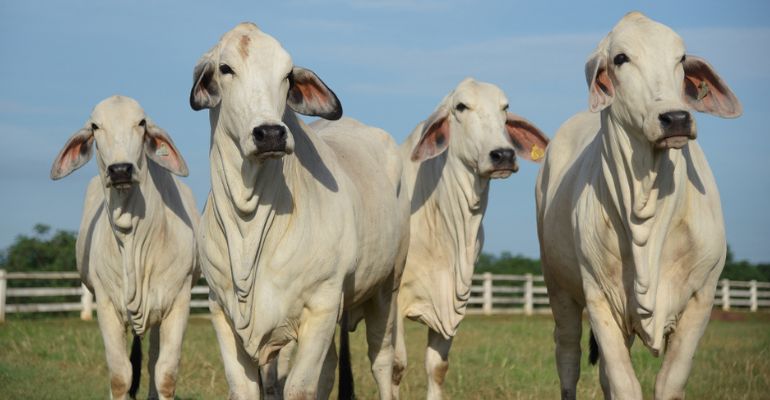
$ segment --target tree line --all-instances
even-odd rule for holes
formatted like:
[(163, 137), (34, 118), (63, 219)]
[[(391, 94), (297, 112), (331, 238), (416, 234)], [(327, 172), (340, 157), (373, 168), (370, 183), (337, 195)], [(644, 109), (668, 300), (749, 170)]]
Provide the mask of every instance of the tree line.
[[(0, 253), (0, 269), (4, 269), (9, 272), (74, 271), (76, 263), (75, 258), (75, 250), (76, 232), (61, 230), (52, 231), (50, 226), (43, 224), (37, 224), (30, 235), (19, 235), (11, 245)], [(477, 261), (476, 268), (477, 273), (489, 272), (496, 274), (524, 274), (529, 273), (537, 275), (542, 274), (540, 260), (513, 254), (509, 252), (503, 252), (498, 255), (487, 253), (482, 253)], [(770, 282), (770, 263), (752, 263), (746, 260), (736, 260), (735, 256), (728, 245), (726, 264), (721, 276), (722, 279), (745, 281), (753, 280)], [(19, 282), (19, 286), (23, 286), (23, 282)], [(40, 285), (39, 281), (34, 284)]]

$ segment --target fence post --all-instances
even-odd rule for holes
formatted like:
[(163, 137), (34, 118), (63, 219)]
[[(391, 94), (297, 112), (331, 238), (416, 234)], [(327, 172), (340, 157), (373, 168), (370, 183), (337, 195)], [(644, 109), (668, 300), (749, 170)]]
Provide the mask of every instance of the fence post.
[(750, 311), (752, 312), (756, 312), (758, 307), (757, 285), (757, 281), (755, 280), (751, 280), (750, 283)]
[(4, 269), (0, 269), (0, 323), (5, 322), (5, 316), (6, 294), (7, 283), (6, 276), (6, 272)]
[(729, 279), (723, 279), (722, 282), (722, 310), (725, 311), (730, 311), (730, 286)]
[(528, 316), (533, 314), (533, 276), (530, 272), (525, 275), (525, 283), (524, 287), (525, 291), (524, 296), (524, 314)]
[(483, 298), (482, 310), (484, 315), (492, 315), (492, 274), (488, 272), (483, 274), (483, 286), (482, 284), (483, 292)]
[(88, 321), (93, 320), (93, 296), (85, 284), (81, 284), (82, 293), (81, 296), (81, 305), (82, 307), (80, 316), (81, 320)]

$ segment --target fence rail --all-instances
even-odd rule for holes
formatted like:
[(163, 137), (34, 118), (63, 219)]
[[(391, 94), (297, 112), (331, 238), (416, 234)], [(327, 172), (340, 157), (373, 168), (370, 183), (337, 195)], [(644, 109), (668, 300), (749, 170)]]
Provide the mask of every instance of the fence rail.
[[(44, 272), (24, 273), (16, 272), (8, 273), (0, 268), (0, 322), (4, 322), (6, 313), (27, 313), (80, 311), (81, 320), (93, 319), (94, 297), (81, 281), (78, 272)], [(467, 312), (471, 314), (491, 315), (496, 314), (520, 314), (529, 315), (541, 313), (551, 313), (543, 276), (529, 274), (521, 275), (499, 275), (487, 273), (473, 275)], [(745, 281), (732, 281), (724, 279), (719, 282), (715, 296), (714, 306), (726, 311), (740, 309), (755, 312), (761, 309), (770, 310), (770, 282)], [(208, 309), (207, 297), (209, 290), (208, 286), (200, 285), (192, 288), (191, 309)], [(66, 287), (29, 287), (30, 282), (52, 280), (66, 281), (72, 284)], [(21, 286), (8, 283), (15, 281), (24, 281), (27, 285)], [(66, 301), (58, 301), (63, 297)]]

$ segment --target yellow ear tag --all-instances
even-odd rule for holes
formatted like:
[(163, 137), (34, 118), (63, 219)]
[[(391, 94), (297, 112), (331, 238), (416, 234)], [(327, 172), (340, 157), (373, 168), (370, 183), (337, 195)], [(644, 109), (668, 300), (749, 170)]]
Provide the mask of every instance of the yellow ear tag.
[(169, 151), (165, 143), (161, 143), (160, 147), (156, 150), (156, 155), (159, 156), (167, 156), (169, 155)]
[(533, 161), (535, 161), (539, 160), (544, 157), (544, 150), (538, 146), (537, 145), (533, 145), (532, 150), (531, 148), (530, 156)]

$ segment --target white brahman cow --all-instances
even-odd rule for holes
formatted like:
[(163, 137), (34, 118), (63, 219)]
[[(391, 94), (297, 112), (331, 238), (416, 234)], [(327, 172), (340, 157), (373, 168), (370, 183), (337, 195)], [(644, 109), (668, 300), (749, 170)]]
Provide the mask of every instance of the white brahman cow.
[(716, 284), (725, 260), (726, 244), (720, 201), (715, 181), (696, 138), (696, 126), (690, 109), (730, 118), (741, 115), (741, 106), (733, 93), (704, 59), (686, 54), (683, 40), (669, 28), (636, 12), (627, 14), (600, 43), (585, 65), (591, 111), (574, 115), (559, 130), (549, 147), (536, 189), (538, 227), (544, 273), (555, 320), (556, 359), (563, 398), (574, 399), (579, 370), (582, 309), (587, 308), (591, 326), (601, 358), (600, 377), (606, 399), (642, 399), (642, 392), (631, 365), (629, 350), (636, 335), (656, 355), (665, 350), (665, 359), (656, 380), (655, 395), (656, 399), (682, 399), (697, 344), (709, 320)]
[[(53, 163), (50, 178), (60, 179), (83, 165), (91, 158), (95, 144), (99, 175), (93, 178), (88, 186), (80, 229), (76, 245), (77, 266), (82, 280), (96, 296), (99, 325), (103, 338), (110, 375), (112, 399), (134, 398), (138, 387), (141, 368), (141, 338), (150, 327), (150, 398), (174, 399), (182, 341), (188, 318), (191, 288), (198, 275), (195, 233), (199, 217), (191, 190), (170, 174), (186, 176), (188, 169), (181, 155), (166, 132), (153, 123), (134, 99), (114, 95), (99, 103), (93, 110), (88, 122), (69, 139)], [(134, 338), (130, 363), (125, 344), (127, 326), (133, 331)]]
[(441, 388), (448, 368), (448, 355), (453, 338), (464, 315), (470, 295), (473, 269), (483, 244), (482, 221), (487, 204), (490, 179), (507, 177), (518, 170), (516, 156), (535, 162), (542, 158), (548, 141), (545, 135), (531, 123), (509, 112), (507, 98), (499, 88), (491, 84), (465, 79), (443, 99), (433, 114), (416, 128), (400, 147), (411, 203), (411, 228), (409, 249), (398, 298), (399, 314), (393, 382), (396, 392), (406, 365), (406, 355), (402, 316), (427, 324), (429, 335), (425, 363), (428, 379), (428, 399), (442, 398)]
[(390, 398), (393, 357), (392, 332), (395, 319), (395, 295), (408, 244), (408, 199), (402, 187), (402, 167), (396, 144), (386, 133), (351, 120), (342, 121), (321, 136), (299, 119), (295, 112), (337, 120), (343, 112), (336, 96), (312, 71), (294, 66), (289, 55), (274, 38), (260, 31), (254, 24), (242, 23), (227, 33), (196, 65), (190, 101), (193, 110), (210, 109), (212, 187), (203, 215), (199, 239), (202, 267), (211, 288), (210, 305), (232, 399), (259, 398), (259, 365), (265, 365), (284, 345), (296, 339), (298, 347), (285, 383), (284, 397), (291, 399), (327, 398), (334, 379), (325, 379), (319, 388), (321, 372), (335, 370), (334, 330), (343, 309), (364, 310), (372, 369), (383, 398)]

